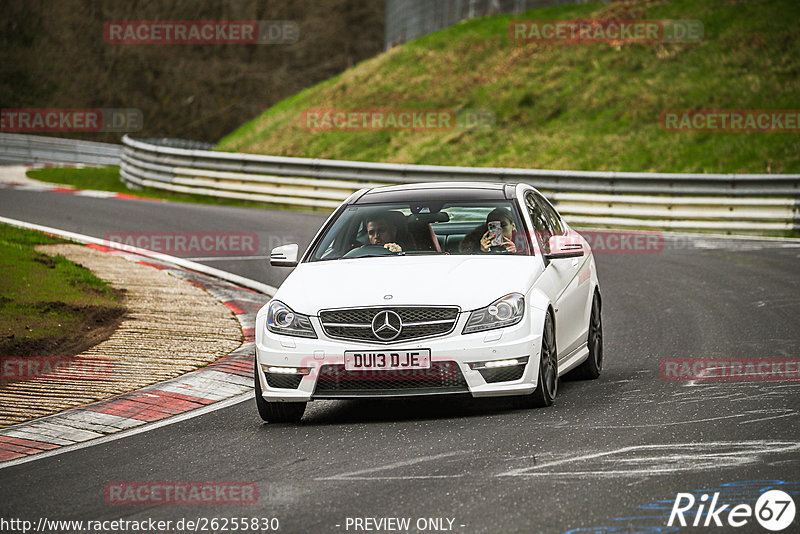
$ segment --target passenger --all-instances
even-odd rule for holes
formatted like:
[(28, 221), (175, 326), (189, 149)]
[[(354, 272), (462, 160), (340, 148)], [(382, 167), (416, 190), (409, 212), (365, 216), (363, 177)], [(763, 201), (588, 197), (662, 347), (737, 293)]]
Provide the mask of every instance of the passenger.
[[(493, 210), (487, 215), (486, 224), (482, 224), (465, 236), (459, 248), (459, 252), (464, 253), (473, 253), (478, 251), (485, 252), (494, 252), (503, 251), (511, 253), (517, 253), (518, 249), (515, 241), (522, 243), (524, 240), (517, 240), (516, 227), (511, 213), (508, 209), (498, 207)], [(502, 240), (502, 244), (497, 246), (492, 247), (490, 243), (488, 224), (494, 221), (501, 222)]]

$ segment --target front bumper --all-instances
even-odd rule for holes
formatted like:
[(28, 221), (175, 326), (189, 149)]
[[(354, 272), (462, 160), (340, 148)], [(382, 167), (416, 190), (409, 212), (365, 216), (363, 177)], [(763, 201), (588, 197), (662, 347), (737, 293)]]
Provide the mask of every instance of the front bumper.
[[(383, 345), (327, 338), (317, 317), (310, 318), (319, 338), (313, 339), (285, 336), (268, 332), (265, 327), (265, 314), (259, 313), (256, 322), (256, 352), (258, 377), (264, 399), (273, 402), (303, 402), (318, 399), (341, 398), (365, 398), (452, 394), (469, 394), (475, 397), (482, 397), (531, 394), (537, 384), (543, 313), (528, 306), (523, 321), (511, 327), (470, 334), (461, 334), (470, 313), (461, 313), (453, 331), (445, 336)], [(427, 349), (431, 351), (431, 370), (412, 374), (394, 373), (390, 371), (344, 372), (344, 350), (404, 350)], [(508, 368), (492, 370), (470, 368), (471, 363), (512, 359), (527, 359), (519, 370)], [(295, 368), (305, 369), (307, 374), (266, 375), (264, 369), (268, 367)]]

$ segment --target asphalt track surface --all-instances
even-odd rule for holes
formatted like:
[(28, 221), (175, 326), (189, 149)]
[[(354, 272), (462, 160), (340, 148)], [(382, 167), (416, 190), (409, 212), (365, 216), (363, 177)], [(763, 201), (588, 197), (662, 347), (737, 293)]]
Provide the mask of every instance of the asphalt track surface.
[[(800, 487), (800, 381), (702, 383), (662, 380), (659, 364), (663, 359), (717, 357), (796, 358), (800, 352), (800, 246), (780, 241), (757, 241), (677, 236), (658, 254), (597, 254), (603, 301), (606, 364), (600, 380), (563, 382), (553, 408), (518, 410), (506, 399), (312, 402), (299, 425), (263, 425), (250, 401), (136, 435), (0, 470), (0, 517), (36, 521), (40, 518), (85, 520), (274, 517), (280, 520), (280, 532), (392, 532), (354, 529), (353, 518), (411, 518), (411, 532), (422, 532), (418, 519), (445, 518), (444, 527), (460, 533), (553, 532), (665, 532), (670, 509), (678, 492), (721, 492), (720, 502), (753, 504), (761, 487), (774, 486), (797, 492)], [(0, 215), (99, 237), (117, 231), (257, 231), (262, 252), (280, 242), (307, 244), (325, 217), (306, 213), (78, 197), (64, 194), (0, 189)], [(247, 506), (114, 506), (104, 501), (104, 486), (111, 481), (252, 481), (260, 487), (258, 503)], [(263, 258), (217, 259), (201, 262), (277, 286), (288, 271), (269, 268)], [(744, 527), (681, 529), (702, 532), (767, 532), (752, 517)], [(797, 532), (798, 517), (785, 532)]]

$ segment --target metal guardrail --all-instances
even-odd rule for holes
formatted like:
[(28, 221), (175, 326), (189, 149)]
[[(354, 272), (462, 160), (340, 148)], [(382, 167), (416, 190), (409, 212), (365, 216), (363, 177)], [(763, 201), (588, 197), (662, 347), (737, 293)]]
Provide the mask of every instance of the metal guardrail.
[(750, 233), (783, 232), (800, 228), (800, 174), (686, 174), (574, 171), (498, 168), (483, 168), (393, 164), (281, 157), (187, 149), (149, 143), (124, 136), (120, 176), (130, 186), (150, 187), (179, 192), (331, 210), (353, 192), (366, 186), (436, 181), (463, 181), (528, 182), (544, 192), (558, 207), (567, 220), (576, 225)]
[(462, 20), (502, 13), (521, 13), (526, 10), (570, 3), (583, 3), (588, 0), (386, 0), (384, 48), (385, 49), (434, 32), (453, 25)]
[(99, 166), (119, 165), (123, 147), (121, 145), (23, 134), (0, 133), (0, 160), (17, 162), (29, 164), (46, 163), (71, 164), (81, 164)]

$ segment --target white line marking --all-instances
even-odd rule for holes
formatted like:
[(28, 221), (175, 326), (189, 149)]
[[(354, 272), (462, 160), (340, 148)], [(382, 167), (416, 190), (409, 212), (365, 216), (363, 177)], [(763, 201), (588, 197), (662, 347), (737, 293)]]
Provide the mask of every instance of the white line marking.
[(612, 428), (638, 428), (659, 427), (679, 425), (700, 423), (705, 422), (742, 417), (746, 415), (745, 413), (731, 415), (714, 417), (702, 419), (696, 419), (685, 421), (681, 421), (661, 423), (657, 423), (634, 425), (587, 425), (594, 429), (605, 428), (607, 429)]
[(93, 446), (128, 437), (200, 416), (244, 402), (252, 400), (254, 392), (250, 391), (217, 403), (199, 408), (165, 419), (98, 438), (88, 441), (65, 446), (36, 454), (7, 461), (0, 463), (0, 470), (10, 467)]
[(156, 260), (172, 264), (225, 280), (232, 283), (272, 296), (277, 292), (277, 288), (272, 286), (231, 273), (188, 260), (168, 255), (85, 235), (8, 218), (0, 216), (0, 222), (23, 228), (45, 232), (85, 244), (94, 244), (143, 256)]
[(465, 454), (464, 450), (421, 457), (391, 463), (380, 466), (374, 467), (327, 477), (320, 477), (315, 480), (329, 480), (374, 479), (389, 478), (395, 479), (418, 478), (448, 478), (448, 475), (436, 477), (432, 476), (414, 476), (392, 477), (360, 477), (360, 475), (409, 466), (429, 461)]
[(77, 196), (98, 198), (105, 199), (111, 198), (115, 198), (117, 194), (112, 192), (92, 190), (78, 190), (73, 193)]
[(246, 260), (262, 260), (267, 259), (271, 256), (263, 255), (250, 255), (248, 256), (221, 256), (199, 257), (188, 257), (183, 259), (191, 261), (203, 261), (207, 262), (233, 260), (233, 261)]
[(355, 476), (344, 478), (328, 477), (315, 479), (320, 481), (325, 480), (346, 480), (350, 481), (355, 480), (373, 480), (377, 481), (394, 480), (406, 480), (429, 479), (441, 479), (460, 478), (466, 475), (462, 472), (461, 474), (443, 475), (419, 475), (397, 476)]
[(797, 412), (792, 412), (790, 413), (786, 413), (786, 414), (769, 417), (752, 420), (739, 422), (741, 423), (739, 424), (748, 424), (763, 421), (780, 418), (792, 416), (797, 416)]
[[(757, 461), (757, 456), (769, 453), (788, 453), (800, 450), (800, 443), (788, 442), (745, 441), (741, 442), (725, 442), (658, 444), (630, 446), (613, 450), (570, 457), (533, 466), (513, 469), (495, 476), (599, 476), (604, 477), (627, 476), (645, 476), (655, 474), (733, 467)], [(645, 454), (631, 458), (611, 459), (603, 470), (567, 471), (554, 472), (547, 469), (557, 466), (632, 452), (640, 452), (677, 449), (677, 453), (664, 456), (649, 456)], [(643, 468), (628, 467), (624, 464), (646, 464)], [(655, 464), (660, 458), (664, 463), (660, 466)], [(729, 451), (720, 451), (727, 446)]]

